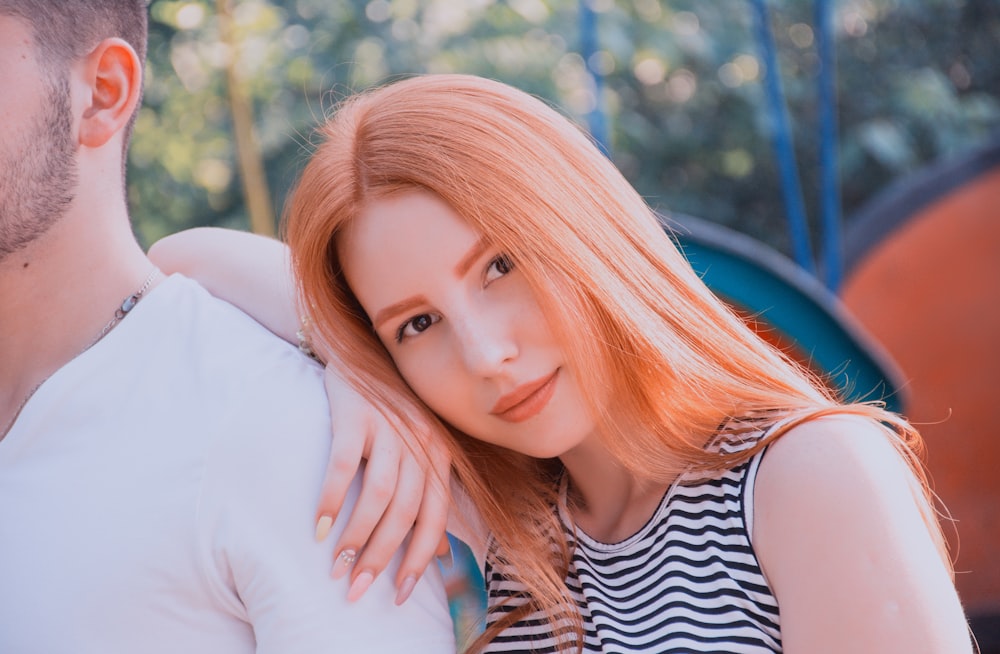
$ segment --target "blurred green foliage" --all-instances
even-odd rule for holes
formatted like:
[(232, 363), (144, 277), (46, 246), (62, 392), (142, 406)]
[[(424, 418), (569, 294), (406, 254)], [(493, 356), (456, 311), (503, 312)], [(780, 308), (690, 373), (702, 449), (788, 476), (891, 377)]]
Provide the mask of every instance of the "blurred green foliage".
[[(312, 127), (344, 94), (400, 75), (428, 72), (469, 72), (497, 78), (549, 99), (582, 124), (596, 102), (578, 48), (578, 0), (235, 0), (236, 46), (221, 43), (213, 0), (153, 0), (146, 94), (131, 152), (129, 188), (137, 234), (145, 245), (172, 231), (198, 225), (248, 226), (237, 173), (223, 68), (234, 57), (243, 87), (254, 105), (257, 138), (278, 215), (286, 193), (308, 154)], [(655, 208), (691, 214), (730, 226), (786, 251), (788, 243), (775, 162), (767, 135), (768, 117), (762, 91), (763, 66), (753, 34), (748, 0), (591, 0), (599, 21), (600, 50), (591, 63), (606, 75), (605, 93), (599, 100), (610, 120), (612, 157)], [(935, 159), (953, 156), (996, 136), (1000, 128), (1000, 1), (986, 0), (841, 0), (836, 7), (842, 200), (848, 214), (895, 179)], [(770, 8), (808, 208), (815, 224), (817, 196), (816, 52), (811, 0), (772, 0)]]

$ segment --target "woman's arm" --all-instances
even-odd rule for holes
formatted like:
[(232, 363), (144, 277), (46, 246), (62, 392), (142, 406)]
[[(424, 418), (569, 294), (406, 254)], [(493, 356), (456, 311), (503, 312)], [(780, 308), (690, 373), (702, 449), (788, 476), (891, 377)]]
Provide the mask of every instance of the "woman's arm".
[(296, 343), (300, 322), (296, 299), (296, 290), (291, 272), (288, 248), (279, 241), (246, 232), (216, 228), (195, 228), (167, 236), (152, 245), (148, 254), (155, 264), (167, 274), (178, 272), (196, 280), (212, 294), (238, 307), (287, 342)]
[(972, 651), (966, 620), (950, 574), (920, 510), (920, 490), (916, 480), (878, 425), (858, 417), (825, 417), (796, 427), (772, 445), (762, 462), (756, 486), (753, 544), (780, 606), (783, 648), (788, 654), (836, 652), (871, 653), (968, 653)]
[[(450, 474), (450, 456), (440, 437), (428, 426), (420, 433), (402, 435), (377, 408), (372, 406), (343, 379), (335, 365), (327, 365), (325, 376), (334, 439), (317, 515), (317, 539), (324, 539), (343, 503), (348, 487), (363, 462), (367, 460), (361, 494), (335, 550), (338, 554), (331, 573), (338, 578), (350, 571), (352, 583), (349, 597), (356, 600), (385, 567), (411, 530), (412, 535), (396, 579), (401, 604), (436, 553), (448, 550), (444, 533), (450, 502), (446, 480)], [(235, 305), (280, 337), (296, 345), (301, 324), (287, 246), (276, 240), (244, 232), (215, 228), (196, 228), (165, 237), (150, 247), (149, 256), (166, 274), (181, 273), (198, 281), (212, 294)], [(408, 447), (406, 438), (418, 440)]]

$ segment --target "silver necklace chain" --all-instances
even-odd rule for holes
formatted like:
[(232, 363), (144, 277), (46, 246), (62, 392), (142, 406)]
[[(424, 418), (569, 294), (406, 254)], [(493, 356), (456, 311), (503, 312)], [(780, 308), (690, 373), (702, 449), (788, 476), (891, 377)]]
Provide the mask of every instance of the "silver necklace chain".
[[(124, 319), (148, 290), (159, 271), (155, 266), (137, 291), (127, 296), (115, 311), (113, 316), (100, 332), (97, 337), (82, 349), (74, 358), (78, 357), (98, 343), (120, 322)], [(0, 440), (4, 439), (16, 422), (22, 410), (37, 391), (51, 376), (50, 374), (37, 383), (26, 395), (20, 403), (13, 416), (0, 435)]]

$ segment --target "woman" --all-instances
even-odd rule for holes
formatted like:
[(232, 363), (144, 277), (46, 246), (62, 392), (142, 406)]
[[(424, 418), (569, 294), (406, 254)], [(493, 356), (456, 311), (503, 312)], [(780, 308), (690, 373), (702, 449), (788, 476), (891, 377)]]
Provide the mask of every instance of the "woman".
[(286, 217), (293, 267), (314, 333), (370, 402), (391, 409), (399, 396), (416, 396), (447, 428), (458, 482), (477, 511), (465, 535), (485, 559), (489, 607), (485, 631), (471, 648), (478, 651), (969, 652), (970, 642), (930, 492), (918, 460), (920, 437), (906, 421), (871, 404), (844, 404), (808, 373), (759, 338), (702, 284), (645, 203), (585, 135), (549, 106), (508, 86), (468, 75), (417, 77), (352, 97), (319, 129), (323, 138), (291, 198)]

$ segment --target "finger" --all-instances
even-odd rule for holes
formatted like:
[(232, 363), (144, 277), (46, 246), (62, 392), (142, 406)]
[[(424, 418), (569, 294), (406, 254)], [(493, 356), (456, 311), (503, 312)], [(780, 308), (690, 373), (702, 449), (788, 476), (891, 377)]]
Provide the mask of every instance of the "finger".
[(428, 479), (423, 498), (409, 544), (397, 574), (396, 583), (397, 589), (396, 604), (400, 605), (407, 600), (416, 584), (428, 566), (432, 564), (437, 556), (450, 555), (451, 549), (446, 530), (450, 499), (442, 490), (441, 486), (432, 479)]
[(329, 459), (321, 490), (317, 512), (317, 521), (316, 538), (321, 541), (325, 539), (334, 520), (341, 510), (349, 488), (361, 465), (366, 445), (367, 427), (356, 422), (335, 418), (331, 419), (333, 435)]
[(435, 556), (439, 558), (439, 559), (451, 555), (451, 544), (446, 531), (442, 536), (439, 542), (438, 548), (435, 552)]
[(337, 556), (331, 575), (336, 579), (342, 577), (350, 568), (351, 561), (342, 560), (342, 554), (346, 551), (356, 553), (369, 547), (372, 533), (386, 512), (397, 491), (400, 468), (400, 452), (398, 443), (394, 441), (386, 441), (373, 450), (363, 474), (362, 487), (344, 530), (341, 534), (335, 549)]
[(369, 414), (355, 410), (360, 402), (356, 393), (340, 376), (336, 368), (329, 365), (324, 370), (323, 381), (328, 400), (331, 422), (332, 441), (330, 454), (321, 492), (318, 510), (317, 540), (322, 540), (342, 506), (350, 485), (358, 471), (365, 451), (369, 446)]
[(364, 573), (370, 573), (371, 578), (377, 577), (389, 564), (410, 534), (418, 515), (421, 506), (425, 483), (423, 471), (415, 463), (411, 462), (401, 467), (395, 493), (378, 524), (369, 538), (355, 567), (348, 599), (353, 600), (361, 596), (365, 588), (359, 590), (359, 586), (363, 586), (367, 577), (363, 578)]

